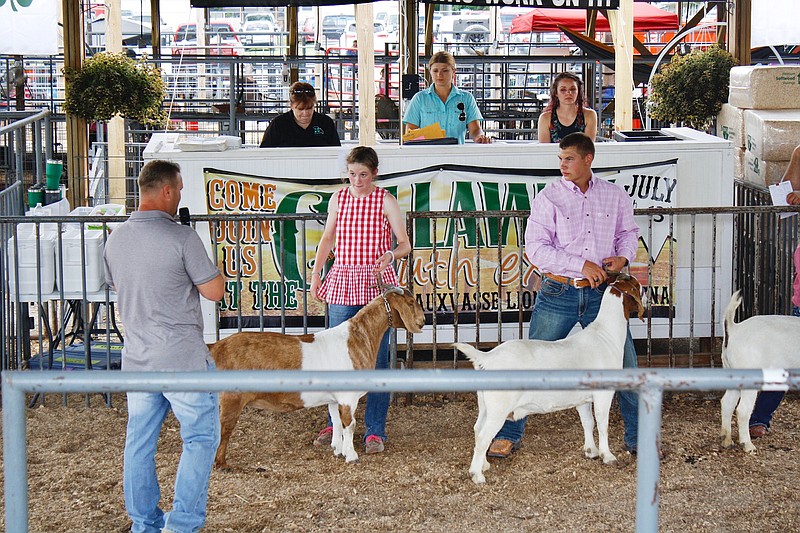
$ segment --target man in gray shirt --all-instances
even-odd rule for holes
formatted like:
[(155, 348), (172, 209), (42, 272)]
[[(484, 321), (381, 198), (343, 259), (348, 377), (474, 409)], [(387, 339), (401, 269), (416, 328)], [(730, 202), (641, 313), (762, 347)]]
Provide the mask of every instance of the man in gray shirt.
[[(176, 224), (174, 220), (181, 197), (182, 181), (179, 165), (166, 161), (151, 161), (144, 166), (138, 178), (140, 197), (139, 209), (109, 236), (105, 250), (105, 272), (107, 283), (117, 291), (120, 315), (125, 328), (125, 344), (122, 354), (122, 371), (202, 371), (214, 369), (214, 364), (203, 338), (203, 325), (199, 295), (216, 302), (223, 297), (224, 281), (216, 266), (210, 259), (198, 234), (189, 227)], [(199, 530), (205, 521), (209, 479), (220, 434), (217, 394), (174, 392), (153, 393), (129, 392), (123, 480), (126, 509), (133, 523), (132, 533), (156, 533), (163, 531), (186, 533)], [(155, 452), (162, 423), (171, 408), (179, 422), (183, 447), (175, 481), (173, 509), (165, 514), (159, 506), (160, 492), (156, 471)]]

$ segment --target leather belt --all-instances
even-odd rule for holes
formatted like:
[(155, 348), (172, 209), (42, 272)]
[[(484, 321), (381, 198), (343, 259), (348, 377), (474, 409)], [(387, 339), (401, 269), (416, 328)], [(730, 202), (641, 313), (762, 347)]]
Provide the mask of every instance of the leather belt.
[(583, 278), (571, 278), (550, 273), (541, 273), (541, 275), (557, 282), (564, 284), (570, 285), (576, 288), (584, 288), (591, 286), (590, 280)]

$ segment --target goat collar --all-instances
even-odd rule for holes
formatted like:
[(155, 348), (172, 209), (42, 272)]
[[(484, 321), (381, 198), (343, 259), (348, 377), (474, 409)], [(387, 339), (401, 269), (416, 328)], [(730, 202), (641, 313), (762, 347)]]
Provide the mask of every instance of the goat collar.
[(387, 314), (388, 324), (389, 328), (395, 327), (393, 325), (393, 321), (391, 308), (385, 293), (381, 291), (381, 296), (384, 303)]

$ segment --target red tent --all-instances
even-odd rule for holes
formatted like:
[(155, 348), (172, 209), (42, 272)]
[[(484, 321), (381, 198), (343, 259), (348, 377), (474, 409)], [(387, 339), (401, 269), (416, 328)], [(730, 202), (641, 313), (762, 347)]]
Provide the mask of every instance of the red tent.
[[(582, 32), (586, 24), (586, 10), (576, 9), (541, 8), (532, 8), (530, 12), (513, 19), (510, 33), (550, 32), (560, 32), (558, 25), (566, 26), (574, 31)], [(646, 3), (635, 2), (633, 6), (634, 18), (634, 31), (678, 30), (678, 16)], [(597, 15), (596, 31), (603, 32), (610, 31), (608, 20), (601, 14)]]

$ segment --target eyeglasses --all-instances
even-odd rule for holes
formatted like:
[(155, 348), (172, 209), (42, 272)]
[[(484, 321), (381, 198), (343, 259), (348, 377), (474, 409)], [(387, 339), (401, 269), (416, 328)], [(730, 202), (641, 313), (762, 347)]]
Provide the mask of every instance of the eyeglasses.
[(466, 121), (465, 106), (463, 102), (459, 102), (457, 105), (457, 108), (460, 112), (459, 117), (459, 121), (463, 122)]
[(290, 91), (291, 96), (292, 95), (314, 95), (316, 91), (312, 88), (301, 88), (299, 89), (294, 89)]

